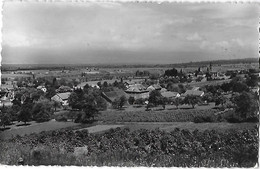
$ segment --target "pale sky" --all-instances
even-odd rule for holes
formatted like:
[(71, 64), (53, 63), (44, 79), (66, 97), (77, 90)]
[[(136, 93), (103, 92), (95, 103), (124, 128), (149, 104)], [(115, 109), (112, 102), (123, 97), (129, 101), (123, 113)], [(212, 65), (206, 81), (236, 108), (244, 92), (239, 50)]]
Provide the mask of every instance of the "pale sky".
[(3, 9), (3, 22), (2, 63), (35, 64), (44, 64), (53, 63), (57, 64), (70, 63), (76, 64), (101, 63), (176, 63), (196, 61), (258, 57), (258, 41), (259, 5), (255, 3), (253, 4), (238, 4), (220, 3), (216, 4), (208, 3), (164, 3), (160, 4), (154, 3), (137, 3), (101, 2), (97, 3), (89, 2), (80, 3), (70, 2), (58, 2), (52, 3), (48, 2), (32, 3), (34, 2), (5, 2)]

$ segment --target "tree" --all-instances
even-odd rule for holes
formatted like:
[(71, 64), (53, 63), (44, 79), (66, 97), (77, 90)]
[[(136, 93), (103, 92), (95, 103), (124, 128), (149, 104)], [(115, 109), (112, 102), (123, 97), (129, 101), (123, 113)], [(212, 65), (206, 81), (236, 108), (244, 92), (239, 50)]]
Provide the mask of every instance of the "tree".
[(256, 117), (257, 115), (258, 106), (257, 99), (253, 94), (245, 91), (238, 95), (234, 95), (232, 99), (232, 100), (235, 105), (235, 110), (236, 112), (241, 118), (246, 119), (250, 117)]
[(40, 122), (49, 121), (51, 118), (51, 116), (53, 112), (52, 113), (53, 102), (47, 99), (42, 97), (43, 98), (41, 98), (33, 105), (32, 112), (32, 117), (35, 121)]
[(239, 92), (239, 93), (244, 91), (248, 92), (249, 90), (248, 86), (244, 83), (240, 82), (238, 82), (234, 84), (233, 87), (233, 92)]
[(135, 98), (131, 96), (130, 96), (128, 100), (129, 104), (133, 105), (135, 101)]
[(81, 118), (81, 123), (85, 123), (89, 121), (92, 117), (92, 120), (94, 120), (94, 118), (98, 113), (99, 112), (97, 108), (97, 105), (93, 102), (86, 102), (83, 107), (83, 111), (84, 113), (82, 117)]
[(125, 97), (124, 95), (120, 97), (119, 102), (119, 108), (122, 108), (125, 104), (127, 101), (126, 95)]
[(107, 81), (105, 81), (104, 80), (103, 85), (104, 88), (108, 87), (108, 85)]
[(115, 108), (120, 109), (124, 106), (127, 101), (127, 99), (123, 94), (123, 96), (116, 98), (112, 103), (112, 107)]
[(201, 100), (199, 96), (193, 95), (188, 95), (184, 98), (183, 103), (186, 104), (192, 105), (192, 108), (194, 108), (196, 104), (200, 103)]
[(162, 97), (161, 93), (157, 90), (154, 90), (150, 92), (148, 101), (150, 102), (148, 103), (152, 103), (154, 106), (158, 106), (156, 105), (160, 104), (161, 99)]
[(7, 109), (9, 109), (7, 107), (3, 106), (1, 109), (0, 116), (1, 124), (5, 130), (5, 126), (9, 124), (10, 124), (11, 120), (11, 117)]
[(212, 93), (208, 92), (209, 93), (205, 93), (202, 98), (202, 100), (208, 102), (206, 103), (214, 101), (214, 98)]
[(177, 69), (173, 68), (173, 69), (166, 70), (164, 74), (164, 76), (177, 76), (178, 74), (178, 73)]
[(258, 82), (258, 76), (253, 74), (249, 74), (249, 75), (246, 80), (246, 84), (251, 87), (253, 87), (257, 86)]
[(18, 114), (18, 121), (21, 121), (25, 123), (25, 124), (29, 121), (31, 120), (32, 115), (31, 113), (33, 105), (30, 101), (26, 101), (22, 104), (20, 112)]
[(55, 111), (56, 113), (57, 108), (60, 108), (61, 107), (61, 103), (57, 101), (53, 101), (54, 112)]
[(107, 108), (107, 103), (101, 96), (97, 96), (96, 98), (97, 106), (99, 110), (106, 110)]
[(92, 117), (92, 120), (94, 120), (94, 117), (99, 114), (98, 106), (97, 101), (96, 103), (95, 96), (92, 94), (85, 94), (84, 97), (84, 101), (83, 99), (82, 105), (83, 115), (81, 117), (81, 123), (85, 123), (89, 121)]
[(45, 92), (45, 97), (51, 99), (51, 97), (53, 97), (56, 93), (56, 91), (54, 87), (48, 87), (47, 90), (46, 94)]
[(177, 97), (172, 100), (174, 105), (175, 105), (177, 109), (180, 107), (178, 106), (182, 104), (182, 99), (178, 97)]
[(40, 99), (41, 96), (44, 96), (44, 92), (41, 90), (37, 90), (31, 93), (31, 97), (33, 101), (38, 101), (36, 100)]
[(69, 98), (68, 99), (69, 106), (73, 109), (77, 109), (81, 110), (82, 108), (82, 104), (81, 104), (83, 100), (83, 96), (84, 94), (82, 90), (80, 89), (78, 89), (76, 90), (70, 94)]
[(101, 88), (102, 88), (102, 85), (100, 81), (96, 83), (98, 84), (97, 85)]
[(226, 97), (222, 94), (216, 98), (215, 103), (216, 106), (221, 105), (223, 109), (225, 107), (223, 106), (227, 103), (228, 99), (227, 97)]
[(138, 105), (143, 105), (145, 103), (145, 99), (141, 98), (137, 98), (139, 99), (136, 99), (134, 103)]
[(160, 97), (159, 104), (162, 105), (163, 109), (165, 109), (165, 107), (168, 102), (168, 98), (166, 97)]

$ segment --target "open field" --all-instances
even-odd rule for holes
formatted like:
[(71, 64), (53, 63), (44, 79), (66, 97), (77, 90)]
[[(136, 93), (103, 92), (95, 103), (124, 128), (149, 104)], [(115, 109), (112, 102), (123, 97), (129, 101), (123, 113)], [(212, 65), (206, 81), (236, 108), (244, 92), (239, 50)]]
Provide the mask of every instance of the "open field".
[(3, 139), (14, 137), (12, 136), (21, 135), (19, 136), (27, 135), (33, 133), (39, 133), (43, 131), (57, 130), (59, 129), (76, 126), (79, 126), (80, 124), (72, 122), (57, 122), (53, 120), (50, 121), (41, 123), (31, 122), (29, 122), (31, 125), (17, 127), (16, 125), (23, 124), (21, 123), (17, 123), (14, 125), (8, 126), (6, 126), (11, 128), (11, 129), (0, 132), (0, 138), (5, 138)]
[(160, 111), (162, 110), (154, 111), (107, 111), (101, 112), (101, 115), (97, 118), (99, 121), (108, 122), (160, 122), (182, 122), (193, 121), (195, 116), (215, 116), (215, 114), (219, 111), (212, 109), (199, 110), (195, 109), (179, 109), (177, 110), (168, 110)]
[(190, 86), (195, 87), (201, 87), (207, 85), (220, 85), (224, 83), (228, 83), (232, 80), (231, 79), (227, 79), (225, 80), (216, 80), (210, 81), (200, 82), (196, 82), (186, 83)]

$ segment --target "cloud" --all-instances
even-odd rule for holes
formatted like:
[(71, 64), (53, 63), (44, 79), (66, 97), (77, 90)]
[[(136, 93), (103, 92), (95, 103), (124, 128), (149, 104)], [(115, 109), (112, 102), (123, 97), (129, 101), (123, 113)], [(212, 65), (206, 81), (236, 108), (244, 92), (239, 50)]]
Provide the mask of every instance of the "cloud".
[[(217, 56), (219, 52), (225, 48), (239, 49), (244, 51), (249, 50), (257, 50), (258, 34), (256, 30), (258, 23), (258, 18), (255, 14), (258, 7), (254, 7), (249, 5), (243, 6), (239, 5), (213, 4), (204, 3), (196, 4), (186, 3), (188, 4), (168, 3), (159, 5), (155, 3), (132, 3), (106, 2), (70, 3), (27, 3), (23, 2), (15, 3), (9, 2), (4, 4), (3, 29), (3, 45), (10, 47), (9, 50), (14, 52), (4, 52), (5, 57), (15, 57), (17, 48), (23, 48), (19, 54), (28, 55), (38, 56), (36, 50), (33, 54), (25, 50), (41, 49), (39, 53), (46, 50), (50, 50), (57, 54), (61, 53), (66, 56), (75, 53), (75, 51), (93, 51), (101, 55), (100, 50), (115, 51), (130, 51), (138, 56), (138, 52), (144, 55), (145, 51), (151, 51), (168, 52), (169, 57), (173, 53), (179, 53), (189, 51), (185, 54), (195, 52), (199, 57), (199, 53), (212, 53), (212, 56)], [(120, 52), (120, 56), (124, 61), (126, 59), (123, 52)], [(78, 55), (85, 56), (84, 52), (79, 52)], [(243, 9), (241, 13), (237, 12), (239, 9)], [(90, 53), (94, 56), (94, 52)], [(149, 54), (145, 57), (149, 58)], [(186, 55), (189, 58), (193, 57)]]
[(190, 35), (186, 37), (187, 40), (192, 41), (200, 41), (204, 39), (196, 32), (196, 33)]
[(221, 48), (229, 48), (230, 47), (230, 43), (227, 41), (219, 41), (221, 42), (217, 42), (216, 41), (215, 46), (217, 46)]
[(238, 38), (233, 39), (231, 41), (232, 43), (241, 47), (245, 46), (244, 42), (240, 39)]
[(3, 35), (3, 45), (7, 45), (7, 44), (12, 47), (26, 47), (31, 46), (37, 43), (37, 41), (33, 39), (29, 38), (31, 37), (26, 36), (21, 33), (15, 32), (10, 32), (8, 33)]

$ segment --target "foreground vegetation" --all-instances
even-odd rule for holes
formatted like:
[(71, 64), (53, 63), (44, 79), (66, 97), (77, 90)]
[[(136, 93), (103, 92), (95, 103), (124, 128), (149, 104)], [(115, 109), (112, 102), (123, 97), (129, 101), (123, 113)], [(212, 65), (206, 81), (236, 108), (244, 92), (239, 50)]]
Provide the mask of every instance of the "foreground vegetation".
[[(23, 137), (18, 137), (5, 141), (1, 141), (1, 146), (0, 163), (4, 164), (15, 165), (20, 157), (23, 157), (25, 165), (76, 165), (99, 166), (155, 166), (168, 167), (172, 166), (179, 167), (253, 167), (257, 163), (258, 155), (258, 134), (256, 128), (251, 130), (223, 132), (218, 132), (214, 130), (207, 130), (200, 132), (197, 130), (191, 132), (187, 130), (180, 130), (177, 128), (170, 133), (159, 130), (147, 130), (143, 129), (131, 132), (127, 128), (123, 129), (112, 129), (102, 134), (90, 134), (86, 131), (80, 131), (74, 132), (71, 130), (64, 130), (44, 132)], [(79, 147), (83, 148), (79, 151)]]

